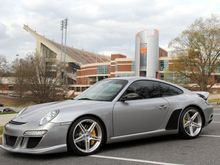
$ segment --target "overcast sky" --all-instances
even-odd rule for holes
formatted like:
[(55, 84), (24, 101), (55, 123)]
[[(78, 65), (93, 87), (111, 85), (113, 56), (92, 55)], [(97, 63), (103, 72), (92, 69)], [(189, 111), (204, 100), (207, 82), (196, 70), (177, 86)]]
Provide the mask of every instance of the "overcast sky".
[(160, 46), (166, 49), (170, 40), (177, 36), (198, 17), (208, 17), (212, 14), (220, 14), (220, 0), (7, 0), (0, 0), (0, 55), (5, 55), (10, 62), (16, 58), (16, 53), (23, 57), (26, 53), (35, 51), (35, 40), (30, 34), (23, 30), (23, 24), (27, 24), (41, 34), (55, 41), (60, 42), (61, 38), (60, 24), (60, 20), (67, 17), (69, 21), (68, 32), (68, 45), (78, 48), (99, 53), (118, 52), (124, 53), (132, 57), (134, 56), (134, 44), (136, 32), (145, 29), (158, 28), (160, 35)]

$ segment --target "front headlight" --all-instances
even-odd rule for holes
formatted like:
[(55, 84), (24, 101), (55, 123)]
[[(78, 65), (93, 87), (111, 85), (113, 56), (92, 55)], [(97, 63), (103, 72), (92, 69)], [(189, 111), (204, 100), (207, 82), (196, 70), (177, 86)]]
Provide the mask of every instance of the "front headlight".
[(52, 111), (47, 114), (45, 114), (47, 115), (40, 120), (40, 125), (44, 125), (49, 122), (53, 120), (59, 113), (59, 110), (54, 110)]

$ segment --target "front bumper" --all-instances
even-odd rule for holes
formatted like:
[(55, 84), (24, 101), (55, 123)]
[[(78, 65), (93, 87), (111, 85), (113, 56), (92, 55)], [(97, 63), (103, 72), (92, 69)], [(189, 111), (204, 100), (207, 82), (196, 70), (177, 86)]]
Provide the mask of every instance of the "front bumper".
[(44, 148), (38, 149), (33, 149), (17, 148), (12, 148), (4, 145), (0, 146), (0, 148), (4, 149), (5, 151), (17, 153), (33, 154), (45, 154), (56, 153), (68, 151), (67, 150), (66, 144), (63, 145), (59, 145), (51, 147)]
[[(1, 145), (0, 147), (3, 149), (10, 152), (20, 153), (35, 154), (45, 154), (52, 153), (63, 152), (67, 151), (66, 140), (66, 138), (69, 126), (69, 123), (49, 123), (44, 126), (39, 127), (35, 128), (27, 124), (22, 125), (18, 125), (7, 123), (4, 128), (3, 141), (2, 147)], [(40, 135), (34, 136), (28, 136), (24, 135), (24, 132), (28, 130), (47, 130), (47, 133), (41, 136)]]

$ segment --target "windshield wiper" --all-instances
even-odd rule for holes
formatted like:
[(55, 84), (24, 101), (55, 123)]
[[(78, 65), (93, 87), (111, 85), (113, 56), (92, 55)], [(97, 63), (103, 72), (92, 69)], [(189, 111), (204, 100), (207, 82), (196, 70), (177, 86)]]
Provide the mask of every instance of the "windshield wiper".
[(87, 98), (80, 98), (77, 100), (91, 100), (93, 99)]

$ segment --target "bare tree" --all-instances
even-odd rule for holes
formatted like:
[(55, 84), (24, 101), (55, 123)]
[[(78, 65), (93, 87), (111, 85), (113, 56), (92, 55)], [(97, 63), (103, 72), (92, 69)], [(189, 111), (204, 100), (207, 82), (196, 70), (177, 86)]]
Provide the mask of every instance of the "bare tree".
[(210, 90), (212, 86), (216, 83), (215, 78), (213, 75), (219, 68), (220, 60), (220, 17), (212, 15), (211, 17), (206, 19), (200, 18), (195, 20), (194, 23), (181, 33), (181, 35), (170, 42), (170, 47), (172, 47), (176, 55), (176, 56), (173, 60), (174, 68), (172, 69), (186, 79), (189, 83), (194, 83), (198, 85), (200, 89), (206, 91)]
[(7, 62), (6, 58), (4, 56), (0, 55), (0, 77), (1, 77), (8, 71)]
[(47, 102), (52, 101), (59, 99), (58, 94), (59, 94), (58, 87), (58, 79), (56, 78), (56, 74), (50, 70), (51, 69), (47, 67), (45, 62), (43, 58), (39, 58), (39, 56), (35, 55), (30, 55), (25, 58), (26, 59), (20, 60), (20, 64), (19, 67), (17, 67), (16, 71), (20, 76), (17, 77), (17, 81), (19, 87), (20, 85), (20, 89), (23, 93), (26, 92), (26, 96), (28, 92), (30, 96), (32, 96), (35, 101), (39, 103)]
[(57, 99), (57, 84), (58, 86), (56, 75), (55, 76), (54, 72), (50, 71), (50, 68), (48, 68), (43, 60), (37, 56), (33, 57), (30, 57), (30, 60), (28, 68), (28, 73), (27, 80), (29, 83), (29, 89), (37, 100), (39, 102), (45, 102), (52, 101)]
[(26, 87), (25, 81), (26, 75), (26, 67), (27, 63), (25, 59), (15, 59), (17, 60), (13, 61), (12, 67), (14, 74), (16, 78), (15, 83), (15, 89), (16, 93), (18, 93), (20, 99), (24, 96), (24, 92), (27, 90)]

